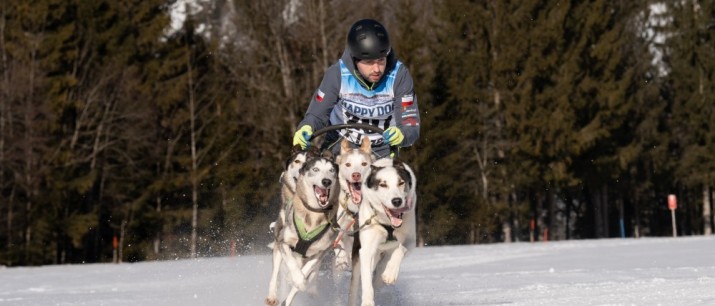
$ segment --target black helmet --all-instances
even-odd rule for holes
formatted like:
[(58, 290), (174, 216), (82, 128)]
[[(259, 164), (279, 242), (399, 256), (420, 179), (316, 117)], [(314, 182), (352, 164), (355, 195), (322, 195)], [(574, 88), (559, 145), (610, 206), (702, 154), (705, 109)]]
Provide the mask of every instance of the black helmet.
[(359, 59), (375, 59), (385, 57), (390, 53), (391, 49), (389, 38), (387, 31), (379, 22), (371, 19), (365, 19), (355, 22), (350, 29), (347, 38), (347, 43), (352, 56)]

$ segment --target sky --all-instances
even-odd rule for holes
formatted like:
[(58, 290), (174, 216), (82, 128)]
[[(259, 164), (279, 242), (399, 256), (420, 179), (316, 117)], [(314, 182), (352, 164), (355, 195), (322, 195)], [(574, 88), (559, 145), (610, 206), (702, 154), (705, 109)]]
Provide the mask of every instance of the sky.
[[(376, 292), (376, 304), (381, 305), (686, 305), (715, 305), (715, 236), (605, 239), (457, 246), (438, 246), (415, 248), (403, 261), (401, 273), (396, 285), (385, 287)], [(0, 268), (0, 305), (264, 305), (271, 268), (271, 256), (267, 247), (264, 251), (256, 250), (257, 255), (133, 263), (60, 265), (37, 267)], [(334, 274), (326, 263), (315, 281), (314, 294), (299, 292), (294, 305), (346, 305), (349, 273)]]

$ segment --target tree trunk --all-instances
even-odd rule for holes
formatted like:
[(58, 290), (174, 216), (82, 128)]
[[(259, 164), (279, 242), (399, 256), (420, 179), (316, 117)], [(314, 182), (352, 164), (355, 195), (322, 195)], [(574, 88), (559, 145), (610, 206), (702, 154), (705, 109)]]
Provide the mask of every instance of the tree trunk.
[(633, 202), (634, 223), (633, 236), (636, 238), (640, 238), (641, 235), (640, 230), (640, 221), (639, 200), (639, 194), (637, 191), (634, 195)]
[(592, 192), (593, 211), (594, 225), (594, 234), (595, 238), (602, 238), (603, 226), (601, 217), (603, 208), (602, 197), (602, 193), (595, 186)]
[(601, 237), (609, 237), (610, 230), (609, 227), (609, 215), (608, 184), (603, 184), (601, 192), (601, 196), (602, 200), (601, 207), (602, 208), (600, 217), (602, 218), (601, 225), (602, 223), (602, 233)]
[(548, 206), (548, 225), (547, 225), (549, 236), (549, 240), (557, 240), (557, 219), (556, 221), (557, 210), (555, 198), (555, 194), (554, 189), (557, 187), (554, 183), (551, 188), (547, 191), (546, 196), (546, 203)]
[(24, 173), (24, 178), (27, 195), (25, 206), (24, 240), (25, 254), (25, 262), (31, 262), (30, 251), (32, 237), (32, 216), (33, 202), (35, 194), (34, 180), (35, 168), (33, 144), (32, 138), (34, 133), (33, 117), (34, 109), (33, 105), (36, 82), (35, 76), (37, 63), (36, 57), (39, 47), (40, 39), (33, 36), (32, 44), (30, 69), (29, 90), (28, 96), (25, 100), (24, 107), (24, 120), (23, 118), (24, 132), (23, 137), (25, 142), (24, 149), (25, 168), (23, 169)]
[(710, 188), (711, 191), (710, 196), (710, 201), (712, 209), (711, 210), (712, 221), (711, 225), (714, 226), (715, 226), (715, 213), (713, 213), (713, 210), (715, 210), (715, 202), (712, 200), (715, 200), (715, 190), (712, 189), (714, 188)]
[[(5, 20), (6, 8), (3, 3), (0, 22), (0, 53), (0, 68), (3, 72), (2, 86), (0, 86), (0, 188), (4, 188), (5, 183), (4, 179), (5, 175), (5, 147), (6, 125), (6, 119), (9, 113), (9, 99), (10, 94), (9, 75), (5, 42), (5, 30), (6, 18)], [(12, 238), (12, 201), (7, 201), (7, 239), (6, 246), (8, 250), (10, 250)]]
[(566, 193), (565, 202), (566, 200), (565, 209), (565, 228), (564, 232), (565, 238), (566, 240), (570, 240), (570, 226), (572, 209), (573, 199), (571, 194), (568, 190)]
[[(153, 249), (154, 253), (157, 257), (160, 252), (161, 241), (161, 237), (162, 229), (161, 229), (159, 230), (158, 230), (154, 238), (153, 245)], [(160, 217), (161, 215), (162, 205), (161, 196), (157, 196), (156, 199), (156, 205), (155, 210)]]
[(188, 82), (189, 109), (190, 123), (191, 160), (191, 172), (190, 176), (191, 180), (192, 198), (192, 215), (191, 248), (191, 258), (197, 258), (197, 238), (198, 216), (198, 184), (197, 153), (196, 134), (195, 125), (196, 117), (194, 96), (192, 62), (192, 52), (191, 47), (187, 46), (188, 51), (187, 56)]
[(125, 238), (125, 232), (127, 223), (129, 223), (125, 220), (127, 219), (123, 220), (120, 226), (120, 235), (119, 239), (118, 248), (117, 263), (121, 263), (123, 260), (123, 250)]
[(712, 235), (711, 218), (711, 212), (710, 191), (710, 187), (708, 183), (703, 184), (703, 216), (702, 214), (703, 220), (703, 225), (704, 235)]

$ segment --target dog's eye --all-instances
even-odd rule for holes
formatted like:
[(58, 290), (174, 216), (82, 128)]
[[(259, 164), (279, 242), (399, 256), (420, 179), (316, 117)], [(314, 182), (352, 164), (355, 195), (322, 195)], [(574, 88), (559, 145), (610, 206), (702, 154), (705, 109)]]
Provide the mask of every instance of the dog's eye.
[(319, 168), (315, 167), (311, 169), (313, 170), (311, 171), (315, 172), (319, 172)]
[(367, 166), (367, 162), (362, 162), (362, 164), (360, 164), (364, 167)]
[(335, 171), (335, 168), (330, 168), (329, 171), (331, 173), (335, 173), (336, 169)]
[(346, 163), (345, 166), (347, 167), (351, 167), (351, 163)]
[(379, 185), (379, 187), (383, 188), (387, 188), (389, 186), (384, 182), (380, 182)]
[(398, 186), (402, 186), (406, 183), (405, 182), (401, 180), (401, 181), (398, 182)]
[(295, 160), (294, 163), (299, 164), (302, 162), (299, 160)]

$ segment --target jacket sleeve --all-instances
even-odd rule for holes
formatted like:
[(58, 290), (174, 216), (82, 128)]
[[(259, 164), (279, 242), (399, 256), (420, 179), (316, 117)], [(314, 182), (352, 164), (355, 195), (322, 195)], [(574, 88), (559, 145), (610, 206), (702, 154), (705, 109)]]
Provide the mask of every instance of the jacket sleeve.
[(396, 125), (402, 132), (404, 137), (401, 147), (409, 147), (417, 141), (420, 135), (420, 119), (417, 98), (415, 94), (413, 80), (406, 66), (403, 64), (398, 72), (395, 83), (395, 99), (394, 112)]
[(319, 87), (313, 94), (309, 104), (308, 109), (303, 119), (297, 126), (299, 128), (305, 125), (311, 126), (314, 132), (329, 125), (330, 114), (338, 100), (341, 80), (340, 73), (340, 69), (338, 64), (334, 64), (328, 68)]

